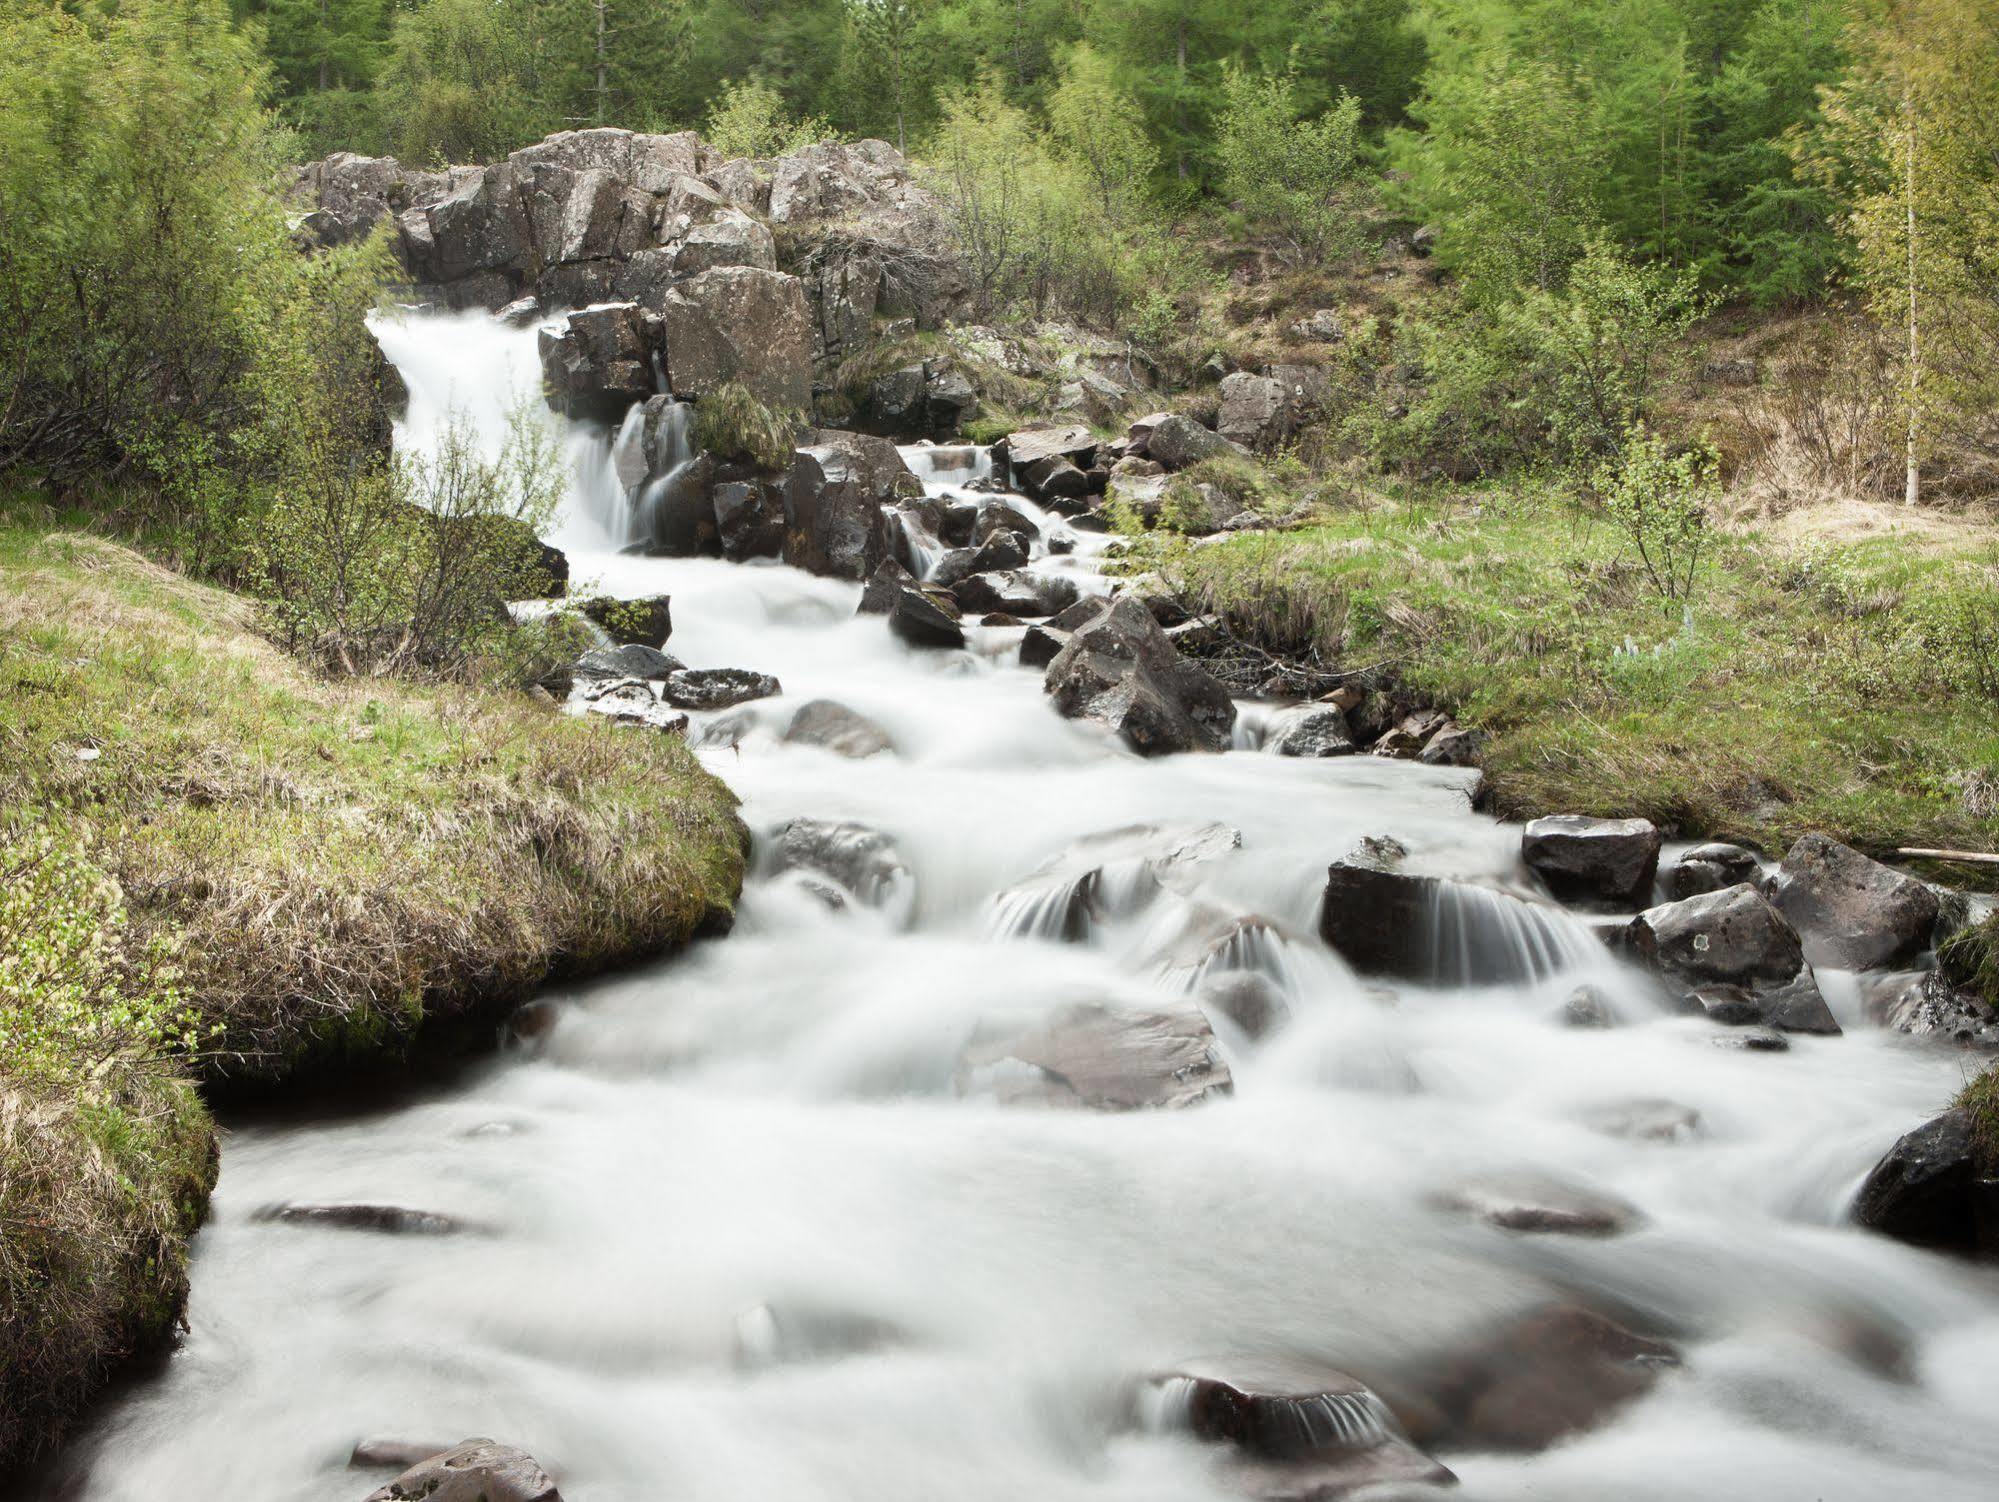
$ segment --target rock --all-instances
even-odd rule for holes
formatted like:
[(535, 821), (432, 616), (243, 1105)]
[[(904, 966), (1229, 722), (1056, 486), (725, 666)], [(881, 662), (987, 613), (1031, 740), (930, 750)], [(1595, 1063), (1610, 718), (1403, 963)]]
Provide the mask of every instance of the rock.
[(1008, 435), (1004, 441), (1004, 454), (1016, 480), (1030, 467), (1049, 459), (1062, 458), (1079, 470), (1091, 467), (1101, 442), (1085, 424), (1064, 426), (1020, 430)]
[(1691, 993), (1691, 999), (1710, 1020), (1727, 1027), (1749, 1026), (1763, 1021), (1763, 1008), (1759, 1001), (1742, 987), (1718, 982)]
[(1478, 1179), (1458, 1187), (1440, 1198), (1444, 1207), (1469, 1214), (1497, 1228), (1523, 1234), (1555, 1234), (1585, 1236), (1610, 1236), (1628, 1229), (1639, 1220), (1638, 1211), (1627, 1202), (1608, 1194), (1578, 1188), (1531, 1174), (1507, 1174)]
[(1608, 1136), (1642, 1141), (1682, 1142), (1699, 1136), (1703, 1129), (1702, 1119), (1695, 1109), (1661, 1098), (1638, 1098), (1594, 1107), (1582, 1113), (1581, 1118), (1585, 1125)]
[(571, 670), (577, 679), (663, 681), (671, 674), (683, 670), (684, 664), (658, 648), (638, 643), (627, 643), (615, 647), (591, 649), (578, 659)]
[(964, 643), (963, 631), (957, 620), (920, 587), (907, 570), (891, 559), (883, 562), (871, 577), (858, 608), (861, 613), (886, 614), (891, 631), (912, 645), (922, 647), (960, 648)]
[(859, 581), (867, 579), (887, 554), (885, 507), (898, 500), (920, 494), (921, 486), (890, 440), (860, 434), (827, 431), (815, 434), (816, 442), (797, 451), (783, 487), (784, 561), (814, 573)]
[(776, 696), (782, 692), (779, 682), (774, 676), (743, 669), (717, 668), (713, 669), (684, 669), (671, 673), (665, 681), (663, 700), (675, 707), (700, 711), (723, 709), (752, 700)]
[(1430, 734), (1419, 752), (1418, 759), (1427, 765), (1476, 766), (1480, 760), (1486, 741), (1483, 733), (1448, 721)]
[(739, 383), (769, 407), (803, 412), (811, 403), (812, 338), (810, 314), (802, 284), (797, 278), (748, 266), (721, 266), (676, 284), (664, 297), (660, 313), (670, 391), (680, 399), (697, 399), (728, 383)]
[(1395, 853), (1376, 855), (1363, 848), (1329, 866), (1318, 920), (1321, 936), (1358, 974), (1387, 976), (1419, 982), (1465, 985), (1514, 984), (1542, 977), (1562, 946), (1552, 917), (1531, 904), (1489, 889), (1399, 871)]
[(1017, 480), (1027, 494), (1046, 503), (1079, 499), (1091, 493), (1091, 482), (1085, 472), (1064, 456), (1054, 455), (1017, 468)]
[(912, 876), (890, 839), (880, 832), (860, 824), (799, 818), (790, 821), (776, 832), (771, 845), (770, 868), (773, 874), (799, 870), (813, 872), (832, 880), (856, 899), (871, 907), (883, 907), (908, 888)]
[(951, 592), (962, 609), (975, 613), (998, 611), (1025, 617), (1045, 617), (1054, 615), (1079, 599), (1076, 585), (1061, 576), (1015, 570), (1001, 573), (974, 574), (953, 585)]
[(686, 714), (677, 714), (660, 700), (649, 684), (634, 679), (603, 686), (584, 685), (577, 690), (590, 715), (604, 718), (618, 725), (646, 728), (673, 734), (685, 734), (689, 724)]
[(1706, 382), (1736, 387), (1754, 386), (1758, 382), (1759, 372), (1758, 362), (1751, 357), (1708, 360), (1701, 365), (1701, 379)]
[(655, 380), (652, 359), (655, 342), (648, 318), (636, 304), (627, 302), (587, 308), (569, 315), (561, 327), (543, 328), (539, 335), (539, 349), (548, 406), (571, 417), (617, 422), (629, 407), (655, 394)]
[(1078, 626), (1046, 671), (1044, 687), (1065, 717), (1088, 717), (1113, 729), (1134, 749), (1145, 755), (1185, 750), (1225, 748), (1236, 714), (1227, 690), (1198, 667), (1182, 658), (1140, 602), (1126, 595), (1102, 607), (1090, 620)]
[(351, 1450), (348, 1463), (350, 1468), (391, 1468), (401, 1471), (448, 1450), (451, 1446), (445, 1443), (408, 1441), (375, 1436), (358, 1440)]
[(1233, 1447), (1238, 1456), (1229, 1469), (1232, 1490), (1270, 1501), (1329, 1502), (1357, 1490), (1416, 1485), (1427, 1487), (1453, 1484), (1454, 1474), (1416, 1447), (1386, 1403), (1357, 1379), (1333, 1368), (1259, 1359), (1202, 1362), (1153, 1380), (1144, 1407), (1161, 1423), (1188, 1430), (1200, 1439)]
[[(1136, 420), (1128, 429), (1132, 455), (1160, 466), (1153, 474), (1183, 469), (1218, 454), (1242, 454), (1240, 446), (1183, 414), (1159, 413)], [(1135, 471), (1125, 471), (1135, 478), (1142, 477)]]
[(1833, 1036), (1841, 1035), (1842, 1030), (1821, 993), (1813, 973), (1807, 964), (1791, 981), (1779, 986), (1766, 988), (1758, 994), (1765, 1023), (1786, 1032)]
[(1627, 945), (1667, 975), (1694, 985), (1717, 981), (1737, 983), (1754, 988), (1760, 983), (1784, 984), (1796, 977), (1804, 963), (1802, 946), (1789, 921), (1747, 883), (1645, 910), (1623, 931)]
[(1968, 992), (1954, 989), (1938, 971), (1887, 978), (1886, 983), (1870, 986), (1864, 993), (1865, 1010), (1870, 1020), (1896, 1031), (1969, 1047), (1999, 1049), (1999, 1012)]
[(486, 1502), (562, 1502), (554, 1481), (526, 1451), (477, 1437), (414, 1465), (394, 1480), (368, 1495), (364, 1502)]
[(1748, 1027), (1732, 1031), (1710, 1040), (1714, 1046), (1742, 1051), (1779, 1052), (1788, 1051), (1790, 1047), (1788, 1040), (1779, 1032), (1764, 1027)]
[(1289, 391), (1281, 380), (1238, 371), (1221, 382), (1221, 406), (1216, 428), (1220, 436), (1244, 448), (1270, 450), (1279, 446), (1289, 438), (1297, 425)]
[(1333, 343), (1341, 341), (1344, 335), (1343, 326), (1337, 313), (1330, 309), (1319, 309), (1291, 324), (1288, 331), (1292, 338), (1310, 342)]
[(997, 530), (987, 537), (966, 563), (967, 575), (1009, 573), (1025, 568), (1029, 560), (1029, 546), (1017, 533), (1005, 530)]
[(264, 1208), (256, 1213), (255, 1219), (323, 1228), (387, 1234), (435, 1236), (457, 1234), (471, 1229), (465, 1221), (447, 1214), (378, 1203), (287, 1203)]
[(1344, 712), (1333, 705), (1303, 706), (1289, 713), (1273, 727), (1272, 748), (1278, 755), (1300, 757), (1350, 756), (1356, 752)]
[(1055, 659), (1069, 640), (1069, 634), (1044, 623), (1029, 625), (1020, 643), (1018, 660), (1023, 667), (1044, 668)]
[(995, 899), (996, 929), (1001, 935), (1080, 941), (1104, 919), (1129, 916), (1150, 902), (1162, 886), (1181, 889), (1188, 869), (1240, 848), (1241, 832), (1216, 822), (1126, 826), (1084, 836)]
[(535, 297), (523, 297), (498, 309), (494, 314), (495, 319), (511, 327), (520, 328), (530, 327), (542, 320), (546, 311)]
[(1879, 969), (1905, 963), (1926, 949), (1938, 912), (1937, 897), (1925, 884), (1822, 835), (1809, 834), (1800, 838), (1786, 855), (1769, 886), (1771, 902), (1803, 936), (1805, 957), (1813, 963), (1851, 969)]
[(791, 1303), (777, 1305), (762, 1302), (738, 1316), (736, 1323), (736, 1355), (739, 1366), (757, 1370), (782, 1363), (815, 1361), (864, 1354), (907, 1342), (906, 1333), (891, 1322), (869, 1315)]
[(1250, 1039), (1261, 1039), (1289, 1018), (1290, 1008), (1281, 991), (1269, 977), (1255, 971), (1226, 971), (1203, 977), (1197, 999), (1205, 1011), (1225, 1017)]
[(591, 598), (580, 604), (580, 613), (607, 633), (618, 645), (642, 645), (656, 648), (670, 638), (672, 627), (670, 597), (664, 594), (631, 599)]
[(777, 270), (775, 244), (769, 228), (747, 215), (733, 209), (704, 224), (694, 226), (681, 238), (673, 254), (672, 269), (675, 276), (690, 277), (722, 267), (745, 267), (774, 274)]
[(1999, 1255), (1999, 1179), (1989, 1156), (1981, 1156), (1978, 1121), (1972, 1109), (1961, 1107), (1949, 1110), (1899, 1139), (1870, 1172), (1855, 1201), (1854, 1216), (1858, 1223), (1908, 1243), (1965, 1253)]
[(1746, 882), (1754, 884), (1761, 869), (1755, 854), (1739, 846), (1723, 843), (1707, 843), (1687, 851), (1666, 874), (1665, 885), (1669, 898), (1680, 900)]
[(992, 1094), (1004, 1105), (1030, 1104), (1108, 1110), (1185, 1107), (1231, 1091), (1232, 1081), (1207, 1022), (1198, 1012), (1150, 1013), (1129, 1011), (1092, 1003), (1067, 1005), (1025, 1026), (987, 1026), (968, 1043), (959, 1066), (960, 1093)]
[(784, 544), (785, 523), (782, 493), (774, 486), (757, 480), (730, 480), (714, 485), (712, 503), (718, 539), (724, 557), (732, 561), (780, 555)]
[(1030, 550), (1039, 535), (1039, 528), (1033, 520), (1004, 498), (995, 497), (980, 504), (976, 510), (970, 541), (981, 548), (1005, 533)]
[(819, 746), (851, 758), (861, 758), (892, 749), (892, 741), (882, 728), (854, 711), (830, 700), (814, 700), (802, 707), (793, 718), (782, 739), (787, 743)]
[(1574, 815), (1556, 815), (1530, 821), (1523, 831), (1522, 854), (1526, 864), (1558, 900), (1626, 909), (1644, 906), (1650, 898), (1656, 873), (1661, 841), (1657, 827), (1645, 819), (1600, 819)]
[(419, 280), (454, 283), (484, 273), (518, 274), (530, 261), (530, 226), (519, 196), (517, 177), (509, 164), (502, 163), (451, 175), (456, 180), (450, 193), (425, 207), (399, 215), (404, 257)]
[(1600, 1029), (1614, 1026), (1617, 1018), (1599, 988), (1585, 984), (1577, 987), (1566, 1000), (1558, 1019), (1566, 1026), (1578, 1028)]

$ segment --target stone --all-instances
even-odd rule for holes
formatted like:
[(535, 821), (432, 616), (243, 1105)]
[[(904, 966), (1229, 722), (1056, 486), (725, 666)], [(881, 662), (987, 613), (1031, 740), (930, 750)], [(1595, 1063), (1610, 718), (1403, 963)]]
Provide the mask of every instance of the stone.
[(1550, 1234), (1600, 1237), (1628, 1231), (1640, 1218), (1635, 1207), (1614, 1195), (1573, 1186), (1532, 1174), (1500, 1174), (1469, 1181), (1440, 1197), (1443, 1207), (1466, 1213), (1497, 1228), (1521, 1234)]
[(1238, 970), (1207, 974), (1203, 978), (1196, 997), (1205, 1011), (1224, 1017), (1247, 1037), (1254, 1040), (1264, 1038), (1290, 1017), (1290, 1007), (1278, 986), (1267, 976), (1256, 971)]
[(697, 400), (727, 383), (739, 384), (770, 408), (803, 412), (810, 406), (812, 359), (811, 319), (804, 288), (797, 278), (745, 265), (719, 266), (674, 285), (661, 302), (660, 317), (669, 388), (676, 397)]
[(1279, 755), (1297, 757), (1321, 757), (1350, 755), (1356, 752), (1344, 711), (1333, 705), (1303, 706), (1289, 713), (1273, 727), (1272, 749)]
[(1822, 835), (1808, 833), (1791, 846), (1769, 885), (1770, 901), (1803, 936), (1805, 957), (1815, 964), (1850, 969), (1880, 969), (1906, 963), (1927, 948), (1940, 906), (1934, 892), (1918, 879), (1893, 869)]
[(1601, 819), (1575, 815), (1553, 815), (1528, 822), (1522, 834), (1522, 854), (1524, 861), (1557, 900), (1625, 909), (1641, 907), (1649, 901), (1657, 869), (1661, 841), (1657, 828), (1646, 819)]
[(1744, 1027), (1710, 1039), (1714, 1046), (1739, 1051), (1764, 1052), (1782, 1052), (1790, 1050), (1790, 1043), (1781, 1032), (1762, 1027)]
[(593, 597), (582, 602), (579, 607), (581, 614), (600, 628), (617, 644), (657, 647), (670, 638), (672, 629), (671, 598), (663, 594), (629, 599)]
[(785, 522), (782, 494), (776, 486), (757, 480), (733, 480), (716, 483), (712, 491), (712, 505), (718, 540), (723, 556), (733, 561), (780, 556), (784, 544)]
[(753, 700), (775, 696), (782, 692), (779, 682), (774, 676), (742, 669), (715, 668), (711, 669), (683, 669), (668, 675), (663, 692), (664, 701), (678, 708), (702, 711), (722, 709)]
[(1318, 309), (1290, 325), (1288, 332), (1292, 338), (1308, 342), (1333, 343), (1341, 341), (1345, 335), (1338, 313), (1330, 309)]
[(1048, 623), (1036, 623), (1028, 626), (1019, 646), (1018, 660), (1023, 667), (1044, 668), (1055, 659), (1069, 640), (1069, 633), (1054, 627)]
[(255, 1219), (312, 1227), (383, 1234), (437, 1236), (457, 1234), (472, 1228), (457, 1216), (389, 1204), (371, 1203), (291, 1203), (267, 1207), (257, 1212)]
[(997, 530), (990, 534), (974, 551), (967, 563), (967, 574), (1007, 573), (1024, 568), (1029, 561), (1029, 546), (1018, 533), (1005, 530)]
[(1418, 754), (1418, 759), (1426, 765), (1476, 766), (1481, 758), (1486, 741), (1485, 735), (1479, 731), (1460, 726), (1451, 721), (1447, 721), (1431, 733)]
[(1006, 1105), (1041, 1105), (1100, 1110), (1169, 1109), (1192, 1105), (1232, 1090), (1232, 1080), (1206, 1019), (1197, 1012), (1136, 1012), (1090, 1002), (1065, 1005), (1030, 1023), (987, 1025), (967, 1044), (958, 1070), (958, 1088), (963, 1094), (990, 1094)]
[(1235, 372), (1221, 382), (1221, 405), (1215, 431), (1222, 437), (1247, 449), (1273, 450), (1287, 440), (1296, 425), (1289, 392), (1281, 380), (1248, 372)]
[(914, 646), (958, 649), (964, 645), (964, 634), (959, 622), (922, 588), (906, 569), (892, 559), (884, 561), (870, 578), (859, 607), (859, 613), (887, 615), (890, 629), (899, 637)]
[(1760, 868), (1756, 855), (1742, 847), (1724, 843), (1708, 843), (1690, 849), (1667, 871), (1664, 884), (1669, 898), (1679, 900), (1746, 882), (1755, 884)]
[(1797, 976), (1804, 963), (1802, 944), (1788, 920), (1747, 883), (1644, 910), (1624, 931), (1624, 941), (1634, 952), (1668, 975), (1693, 985), (1714, 981), (1729, 982), (1755, 987), (1760, 983), (1785, 984)]
[(369, 1494), (365, 1502), (471, 1502), (562, 1502), (554, 1482), (528, 1452), (484, 1438), (474, 1438), (415, 1464), (391, 1482)]
[(865, 905), (881, 908), (905, 893), (913, 878), (892, 841), (881, 832), (857, 823), (796, 818), (781, 827), (771, 840), (770, 872), (805, 871), (825, 876)]
[(1142, 603), (1128, 595), (1102, 606), (1090, 620), (1076, 627), (1045, 673), (1044, 687), (1065, 717), (1088, 717), (1111, 728), (1141, 755), (1200, 749), (1225, 749), (1236, 713), (1227, 690), (1200, 668), (1179, 655)]
[(976, 613), (999, 611), (1022, 617), (1050, 617), (1078, 600), (1078, 590), (1071, 581), (1058, 575), (1040, 574), (1022, 570), (973, 574), (952, 586), (951, 592), (962, 609)]
[(1989, 1153), (1981, 1153), (1979, 1122), (1971, 1108), (1955, 1107), (1901, 1137), (1867, 1175), (1854, 1204), (1854, 1218), (1863, 1225), (1908, 1243), (1970, 1254), (1999, 1255), (1999, 1174)]
[(1972, 993), (1954, 988), (1938, 971), (1890, 977), (1863, 990), (1864, 1008), (1869, 1020), (1896, 1031), (1967, 1047), (1999, 1050), (1999, 1013)]
[(684, 668), (680, 661), (655, 647), (637, 643), (628, 643), (608, 648), (596, 648), (583, 654), (575, 663), (572, 672), (577, 679), (659, 681)]
[(1581, 1113), (1582, 1123), (1604, 1135), (1631, 1140), (1671, 1143), (1686, 1141), (1701, 1135), (1704, 1124), (1697, 1110), (1667, 1099), (1645, 1097), (1597, 1105)]
[(835, 701), (823, 700), (810, 701), (797, 712), (783, 736), (785, 743), (817, 746), (847, 757), (859, 759), (892, 749), (892, 743), (886, 731), (872, 721)]
[(1605, 996), (1597, 987), (1584, 983), (1575, 988), (1565, 1002), (1559, 1018), (1563, 1025), (1576, 1028), (1601, 1029), (1616, 1026), (1616, 1016)]
[(615, 422), (633, 405), (655, 394), (655, 381), (652, 360), (655, 342), (649, 319), (634, 303), (616, 303), (584, 309), (569, 315), (561, 326), (541, 329), (538, 340), (546, 398), (550, 407), (569, 416)]
[(1101, 442), (1088, 426), (1079, 425), (1026, 429), (1009, 434), (1004, 441), (1005, 456), (1016, 478), (1029, 467), (1052, 458), (1062, 458), (1080, 470), (1088, 468), (1093, 462)]
[(777, 272), (775, 244), (768, 227), (740, 211), (729, 211), (704, 224), (694, 226), (681, 238), (672, 258), (672, 272), (679, 277), (689, 277), (722, 267), (746, 267), (769, 273)]
[(783, 485), (784, 560), (811, 573), (865, 581), (888, 553), (884, 507), (921, 493), (921, 485), (890, 440), (856, 433), (826, 431), (815, 435), (816, 442), (797, 451)]
[(1330, 866), (1319, 911), (1319, 935), (1359, 974), (1455, 985), (1515, 984), (1540, 978), (1547, 967), (1546, 954), (1560, 952), (1552, 918), (1533, 905), (1485, 888), (1400, 871), (1395, 852), (1372, 853), (1364, 846)]
[[(1157, 413), (1137, 420), (1128, 427), (1129, 456), (1157, 465), (1151, 475), (1180, 470), (1217, 455), (1244, 453), (1242, 447), (1181, 413)], [(1146, 477), (1140, 471), (1126, 470), (1134, 478)]]
[(452, 1447), (447, 1443), (402, 1440), (388, 1437), (370, 1436), (357, 1441), (350, 1452), (348, 1463), (350, 1468), (391, 1468), (401, 1471), (446, 1451)]

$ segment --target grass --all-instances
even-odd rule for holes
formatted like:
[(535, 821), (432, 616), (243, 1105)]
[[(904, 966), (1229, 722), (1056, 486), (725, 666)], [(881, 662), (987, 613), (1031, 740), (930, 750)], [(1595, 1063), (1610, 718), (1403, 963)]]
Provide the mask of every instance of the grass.
[[(82, 873), (63, 899), (0, 905), (0, 1473), (50, 1442), (117, 1361), (170, 1339), (186, 1294), (185, 1251), (214, 1177), (214, 1142), (201, 1091), (259, 1088), (405, 1052), (421, 1031), (482, 1020), (552, 976), (602, 968), (676, 945), (728, 919), (743, 876), (744, 841), (733, 798), (675, 737), (568, 718), (516, 691), (320, 677), (261, 637), (251, 604), (18, 505), (0, 512), (0, 869), (13, 881), (35, 831), (52, 832)], [(168, 1025), (154, 1026), (155, 991), (172, 999)]]
[(789, 464), (804, 423), (799, 412), (769, 407), (739, 382), (725, 382), (695, 404), (693, 440), (696, 450), (724, 457), (747, 459), (766, 472), (782, 472)]
[(1646, 816), (1681, 836), (1741, 839), (1773, 852), (1816, 829), (1878, 854), (1901, 845), (1992, 850), (1998, 842), (1999, 720), (1977, 635), (1948, 625), (1969, 599), (1974, 619), (1995, 610), (1993, 550), (1983, 535), (1796, 545), (1742, 533), (1717, 536), (1691, 603), (1662, 601), (1620, 533), (1528, 487), (1461, 495), (1416, 491), (1318, 515), (1316, 525), (1172, 551), (1164, 566), (1169, 582), (1278, 650), (1307, 651), (1346, 670), (1367, 667), (1495, 737), (1485, 768), (1497, 810), (1517, 818), (1553, 811)]
[(1999, 1067), (1989, 1067), (1967, 1083), (1954, 1101), (1954, 1107), (1970, 1110), (1973, 1114), (1973, 1136), (1974, 1152), (1983, 1171), (1989, 1174), (1999, 1167)]

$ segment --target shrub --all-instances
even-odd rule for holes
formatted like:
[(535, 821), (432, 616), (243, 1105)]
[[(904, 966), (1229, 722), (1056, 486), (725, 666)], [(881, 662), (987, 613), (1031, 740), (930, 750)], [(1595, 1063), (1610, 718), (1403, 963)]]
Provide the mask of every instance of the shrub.
[(804, 420), (799, 412), (769, 407), (739, 382), (726, 382), (696, 402), (692, 440), (697, 451), (710, 453), (719, 457), (750, 460), (763, 470), (776, 472), (789, 467)]
[(1360, 147), (1360, 101), (1346, 92), (1316, 120), (1300, 119), (1292, 74), (1265, 74), (1229, 64), (1223, 75), (1223, 107), (1216, 144), (1222, 192), (1286, 238), (1295, 256), (1318, 259), (1352, 253), (1361, 243), (1359, 209), (1362, 201), (1364, 173)]
[(780, 94), (757, 78), (749, 77), (726, 83), (708, 111), (705, 132), (707, 142), (727, 158), (764, 158), (777, 156), (810, 144), (836, 138), (836, 131), (823, 119), (816, 116), (795, 116), (788, 111)]
[(1688, 601), (1694, 594), (1709, 535), (1708, 521), (1721, 494), (1712, 450), (1705, 449), (1670, 450), (1664, 442), (1641, 427), (1628, 432), (1621, 456), (1600, 466), (1594, 482), (1605, 510), (1635, 549), (1648, 579), (1665, 601)]

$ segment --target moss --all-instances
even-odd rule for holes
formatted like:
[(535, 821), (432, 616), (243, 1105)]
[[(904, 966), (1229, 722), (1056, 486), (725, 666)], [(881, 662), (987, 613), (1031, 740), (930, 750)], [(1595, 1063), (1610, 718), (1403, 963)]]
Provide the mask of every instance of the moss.
[(748, 460), (767, 472), (781, 471), (789, 465), (804, 421), (798, 413), (770, 407), (739, 383), (727, 382), (701, 398), (696, 404), (693, 433), (695, 449), (723, 458)]

